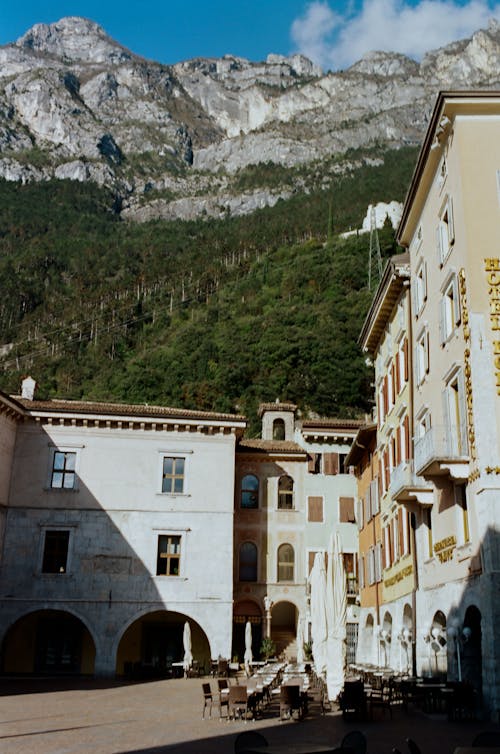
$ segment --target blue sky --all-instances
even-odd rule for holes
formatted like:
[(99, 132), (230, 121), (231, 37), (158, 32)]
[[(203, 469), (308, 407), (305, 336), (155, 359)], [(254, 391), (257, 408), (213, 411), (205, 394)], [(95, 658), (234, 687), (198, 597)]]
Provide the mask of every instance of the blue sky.
[(500, 19), (500, 0), (310, 0), (190, 0), (186, 5), (177, 0), (119, 0), (98, 1), (94, 0), (24, 0), (18, 3), (6, 2), (0, 3), (0, 45), (14, 41), (35, 23), (52, 23), (65, 16), (76, 15), (90, 18), (100, 24), (109, 35), (136, 53), (159, 62), (172, 63), (198, 56), (219, 57), (227, 53), (261, 61), (271, 52), (286, 54), (302, 52), (326, 69), (344, 68), (372, 49), (401, 52), (418, 59), (427, 51), (471, 34), (475, 30), (486, 27), (490, 18)]

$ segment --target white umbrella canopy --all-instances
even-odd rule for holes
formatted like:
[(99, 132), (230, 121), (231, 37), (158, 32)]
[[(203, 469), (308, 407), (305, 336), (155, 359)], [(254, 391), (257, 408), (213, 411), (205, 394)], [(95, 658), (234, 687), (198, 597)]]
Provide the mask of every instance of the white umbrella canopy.
[(245, 650), (244, 657), (245, 671), (248, 677), (251, 673), (250, 667), (253, 660), (252, 647), (252, 629), (250, 621), (247, 621), (245, 628)]
[(304, 640), (304, 633), (303, 622), (299, 616), (297, 627), (296, 641), (297, 645), (297, 664), (304, 664), (304, 646), (303, 648)]
[(346, 580), (342, 553), (338, 533), (334, 538), (333, 533), (330, 539), (328, 552), (327, 585), (327, 595), (326, 599), (327, 611), (327, 686), (329, 699), (333, 700), (337, 698), (344, 684), (345, 649), (346, 629), (347, 597)]
[(184, 625), (183, 636), (183, 643), (184, 651), (183, 666), (185, 673), (191, 668), (193, 661), (193, 657), (191, 649), (191, 632), (190, 625), (187, 620)]
[(312, 646), (312, 650), (316, 673), (324, 676), (326, 669), (327, 631), (326, 598), (326, 574), (324, 560), (324, 554), (320, 552), (316, 554), (312, 570), (309, 577), (310, 591), (311, 629)]

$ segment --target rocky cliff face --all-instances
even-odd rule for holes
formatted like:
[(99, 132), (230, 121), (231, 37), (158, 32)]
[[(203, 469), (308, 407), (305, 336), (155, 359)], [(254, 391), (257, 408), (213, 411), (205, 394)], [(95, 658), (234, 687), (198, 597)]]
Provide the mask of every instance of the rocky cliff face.
[[(138, 220), (155, 217), (188, 217), (246, 212), (272, 203), (296, 190), (305, 190), (317, 177), (317, 161), (321, 159), (323, 172), (342, 170), (342, 156), (350, 149), (367, 149), (376, 144), (393, 148), (410, 143), (419, 143), (437, 92), (441, 89), (500, 87), (500, 27), (495, 23), (466, 39), (427, 54), (420, 64), (401, 55), (374, 51), (346, 71), (326, 74), (302, 56), (269, 55), (265, 62), (256, 63), (230, 56), (219, 59), (195, 59), (167, 67), (138, 57), (107, 36), (99, 25), (81, 18), (66, 18), (53, 25), (37, 24), (16, 42), (0, 48), (0, 176), (12, 181), (46, 180), (53, 177), (84, 181), (91, 180), (114, 187), (124, 199), (125, 215)], [(248, 166), (266, 162), (291, 169), (286, 181), (243, 191), (236, 180)]]

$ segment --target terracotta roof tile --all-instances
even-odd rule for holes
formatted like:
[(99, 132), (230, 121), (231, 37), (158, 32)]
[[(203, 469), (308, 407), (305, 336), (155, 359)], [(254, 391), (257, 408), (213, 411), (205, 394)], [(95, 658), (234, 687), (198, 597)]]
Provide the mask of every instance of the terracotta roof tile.
[(101, 402), (60, 400), (29, 400), (15, 396), (11, 396), (27, 410), (61, 413), (75, 413), (121, 415), (129, 415), (141, 417), (157, 417), (222, 421), (245, 422), (246, 418), (241, 415), (201, 411), (140, 404), (125, 404)]

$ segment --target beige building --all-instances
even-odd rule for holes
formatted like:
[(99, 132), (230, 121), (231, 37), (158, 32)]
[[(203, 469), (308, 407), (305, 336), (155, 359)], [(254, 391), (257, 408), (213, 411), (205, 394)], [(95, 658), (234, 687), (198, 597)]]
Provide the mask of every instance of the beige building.
[(410, 253), (412, 300), (414, 472), (432, 486), (432, 504), (423, 506), (416, 519), (419, 587), (417, 597), (417, 664), (421, 671), (471, 681), (497, 720), (500, 706), (500, 604), (498, 598), (500, 583), (500, 252), (498, 243), (500, 218), (500, 92), (448, 92), (438, 97), (405, 203), (397, 239)]
[(357, 618), (354, 607), (357, 590), (357, 535), (354, 510), (356, 486), (355, 477), (344, 470), (344, 460), (361, 422), (329, 419), (300, 421), (296, 418), (297, 406), (278, 402), (260, 405), (259, 412), (262, 422), (262, 438), (240, 440), (236, 449), (233, 653), (241, 661), (244, 650), (244, 628), (247, 620), (252, 621), (254, 654), (258, 654), (261, 638), (271, 636), (278, 654), (284, 652), (290, 657), (297, 656), (296, 632), (300, 620), (307, 639), (310, 618), (307, 581), (316, 552), (326, 552), (332, 531), (339, 533), (344, 555), (349, 595), (348, 627), (350, 646), (354, 647), (357, 634)]
[[(361, 347), (374, 359), (376, 400), (378, 473), (377, 478), (365, 493), (360, 512), (368, 523), (372, 517), (379, 518), (378, 530), (363, 557), (368, 566), (366, 576), (369, 585), (381, 582), (382, 587), (376, 615), (372, 606), (363, 603), (365, 593), (361, 593), (361, 622), (368, 630), (369, 635), (375, 630), (375, 643), (371, 642), (373, 662), (402, 671), (411, 671), (413, 666), (412, 638), (415, 634), (415, 551), (412, 526), (415, 516), (416, 489), (413, 478), (411, 432), (411, 382), (408, 335), (410, 331), (410, 262), (408, 253), (394, 257), (388, 262), (365, 321), (359, 340)], [(360, 536), (360, 545), (366, 539)]]

